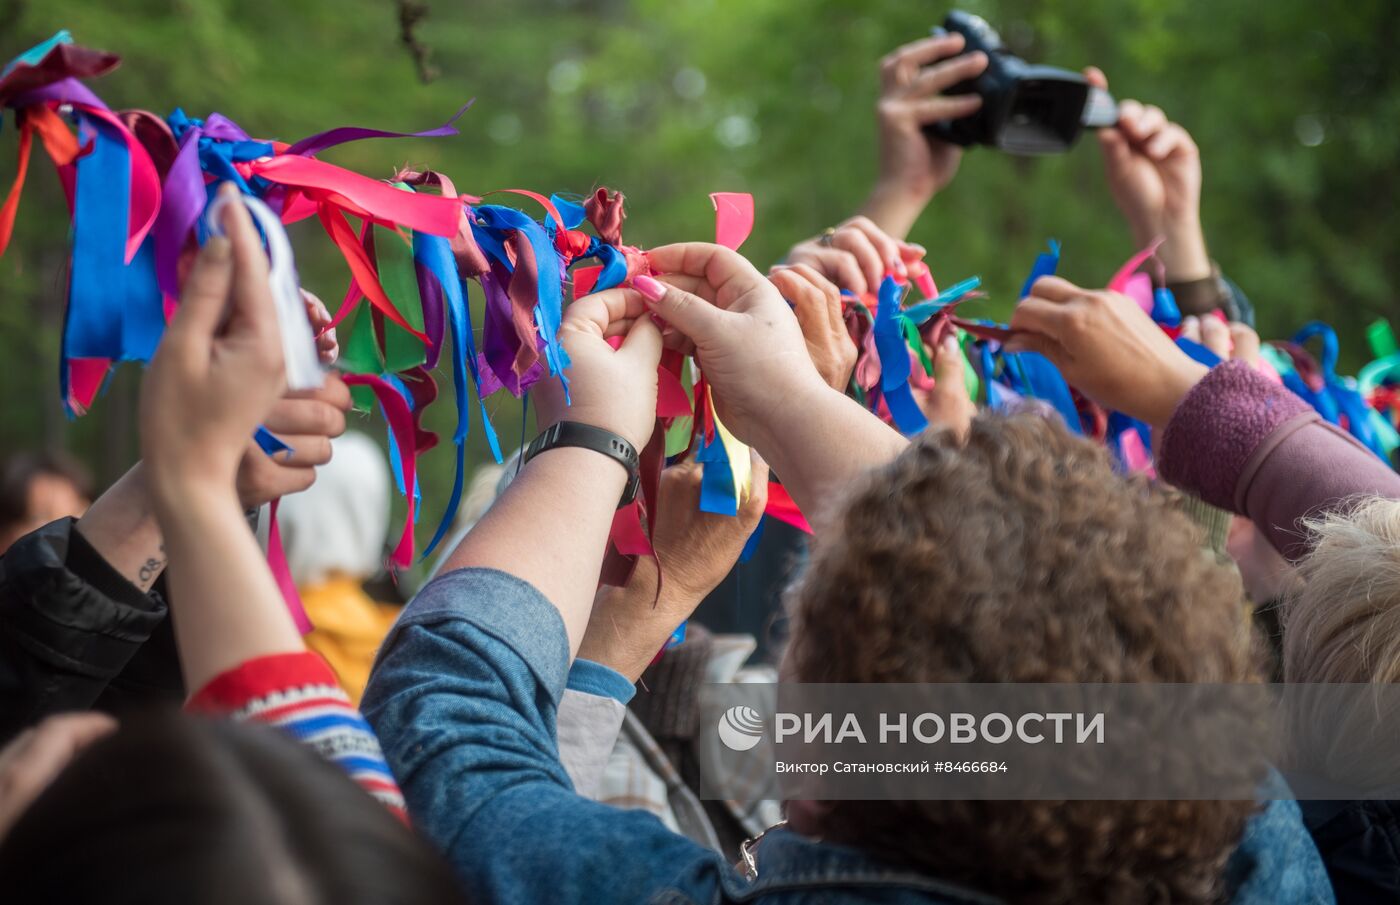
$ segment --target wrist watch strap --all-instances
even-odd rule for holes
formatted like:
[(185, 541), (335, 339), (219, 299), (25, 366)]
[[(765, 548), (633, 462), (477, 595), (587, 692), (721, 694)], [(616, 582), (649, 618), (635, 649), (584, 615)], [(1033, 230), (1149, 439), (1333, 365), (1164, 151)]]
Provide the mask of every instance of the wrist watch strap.
[(1225, 282), (1217, 265), (1212, 262), (1212, 273), (1206, 277), (1195, 280), (1182, 282), (1169, 282), (1166, 287), (1171, 290), (1180, 312), (1184, 315), (1202, 316), (1218, 308), (1225, 311), (1232, 319), (1238, 319), (1232, 312), (1233, 295)]
[(522, 457), (522, 464), (529, 461), (540, 453), (554, 448), (573, 447), (595, 451), (616, 461), (626, 469), (629, 478), (617, 508), (622, 508), (635, 500), (640, 484), (640, 463), (638, 451), (629, 441), (611, 431), (577, 422), (560, 421), (547, 428), (528, 445)]

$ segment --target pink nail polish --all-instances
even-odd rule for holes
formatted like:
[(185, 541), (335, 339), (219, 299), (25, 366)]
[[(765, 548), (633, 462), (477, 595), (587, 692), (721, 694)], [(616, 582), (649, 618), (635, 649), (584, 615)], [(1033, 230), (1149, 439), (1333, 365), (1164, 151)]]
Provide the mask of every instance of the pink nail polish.
[(646, 298), (654, 302), (659, 300), (665, 295), (666, 287), (658, 281), (644, 274), (640, 274), (632, 278), (632, 286)]

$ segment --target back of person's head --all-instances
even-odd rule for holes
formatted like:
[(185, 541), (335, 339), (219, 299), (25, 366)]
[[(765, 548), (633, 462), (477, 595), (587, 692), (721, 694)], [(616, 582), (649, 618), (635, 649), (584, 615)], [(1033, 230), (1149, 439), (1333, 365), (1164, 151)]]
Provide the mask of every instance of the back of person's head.
[[(873, 471), (847, 498), (831, 535), (816, 547), (809, 567), (788, 594), (794, 627), (784, 673), (806, 683), (1228, 683), (1258, 680), (1238, 575), (1202, 548), (1200, 533), (1167, 497), (1141, 481), (1116, 475), (1104, 450), (1038, 414), (980, 415), (963, 442), (948, 431), (928, 431), (893, 463)], [(817, 809), (815, 833), (881, 857), (1018, 902), (1205, 902), (1220, 896), (1223, 866), (1241, 838), (1252, 803), (1226, 801), (828, 801)]]
[(382, 566), (390, 526), (392, 477), (384, 454), (374, 440), (362, 433), (351, 431), (332, 440), (332, 460), (316, 469), (316, 481), (308, 490), (285, 497), (279, 506), (278, 519), (290, 573), (299, 586), (315, 585), (337, 575), (360, 581), (377, 573)]
[(0, 553), (15, 540), (50, 521), (67, 516), (81, 515), (90, 503), (92, 495), (92, 479), (87, 470), (70, 456), (57, 450), (13, 453), (0, 461)]
[(352, 905), (356, 903), (449, 903), (461, 900), (451, 870), (431, 848), (340, 770), (297, 742), (265, 727), (158, 712), (125, 719), (118, 730), (81, 753), (18, 820), (0, 846), (0, 889), (7, 904), (100, 902), (148, 905), (200, 903), (274, 903), (278, 905)]
[(1299, 564), (1302, 580), (1301, 587), (1287, 599), (1283, 614), (1285, 680), (1292, 683), (1394, 683), (1400, 680), (1400, 501), (1376, 498), (1306, 522), (1311, 538), (1311, 552)]
[(1392, 732), (1385, 729), (1400, 719), (1400, 701), (1390, 686), (1400, 681), (1400, 501), (1377, 498), (1351, 501), (1351, 505), (1305, 522), (1311, 545), (1310, 553), (1299, 563), (1300, 586), (1285, 598), (1282, 613), (1284, 678), (1289, 684), (1289, 715), (1293, 722), (1287, 768), (1301, 776), (1332, 786), (1336, 797), (1393, 797), (1400, 786)]

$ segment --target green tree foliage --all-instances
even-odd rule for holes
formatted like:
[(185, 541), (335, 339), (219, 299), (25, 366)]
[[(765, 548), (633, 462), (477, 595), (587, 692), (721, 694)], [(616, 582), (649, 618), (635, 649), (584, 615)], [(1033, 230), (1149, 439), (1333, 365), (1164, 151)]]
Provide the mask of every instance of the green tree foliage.
[[(439, 123), (468, 98), (477, 98), (455, 139), (359, 143), (327, 153), (327, 159), (381, 177), (405, 162), (446, 171), (462, 191), (478, 194), (509, 187), (582, 193), (607, 184), (630, 198), (626, 239), (642, 246), (711, 236), (711, 190), (751, 191), (757, 199), (757, 228), (745, 251), (760, 265), (776, 260), (793, 242), (849, 215), (868, 192), (875, 166), (873, 112), (879, 56), (941, 21), (945, 8), (896, 0), (522, 0), (511, 3), (430, 0), (415, 39), (430, 50), (438, 78), (424, 85), (401, 38), (395, 0), (12, 0), (0, 3), (6, 57), (65, 27), (82, 43), (119, 52), (124, 66), (92, 86), (114, 107), (225, 113), (257, 136), (292, 140), (342, 123), (415, 130)], [(1345, 364), (1363, 361), (1363, 324), (1397, 312), (1392, 287), (1400, 273), (1394, 205), (1400, 136), (1400, 73), (1390, 49), (1400, 42), (1400, 5), (1385, 0), (1324, 5), (1298, 0), (1190, 0), (1166, 5), (1155, 0), (966, 0), (964, 7), (988, 17), (1023, 56), (1068, 67), (1096, 64), (1108, 72), (1115, 94), (1158, 104), (1195, 134), (1206, 165), (1204, 217), (1212, 253), (1255, 301), (1264, 336), (1285, 337), (1310, 318), (1324, 318), (1341, 330)], [(1097, 286), (1134, 250), (1103, 184), (1095, 144), (1089, 139), (1069, 155), (1031, 160), (975, 149), (914, 231), (941, 282), (980, 273), (993, 296), (984, 311), (1004, 316), (1034, 255), (1051, 236), (1064, 242), (1064, 275)], [(0, 352), (5, 358), (0, 450), (46, 442), (70, 446), (110, 477), (133, 458), (135, 366), (127, 366), (89, 416), (69, 425), (60, 413), (55, 376), (66, 262), (66, 211), (52, 172), (37, 151), (13, 246), (0, 265)], [(292, 232), (304, 281), (335, 307), (348, 280), (343, 264), (313, 221)], [(450, 481), (450, 456), (439, 449), (425, 461), (425, 525), (436, 516)], [(506, 445), (521, 436), (519, 407), (505, 395), (492, 402)], [(0, 180), (13, 171), (14, 129), (0, 133)], [(433, 428), (447, 430), (448, 406), (441, 406)]]

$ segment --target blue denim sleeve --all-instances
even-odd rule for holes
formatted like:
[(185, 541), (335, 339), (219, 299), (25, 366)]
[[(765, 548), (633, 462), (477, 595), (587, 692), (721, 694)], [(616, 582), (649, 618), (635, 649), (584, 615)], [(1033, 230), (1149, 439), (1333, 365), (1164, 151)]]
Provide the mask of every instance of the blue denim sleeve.
[(714, 896), (726, 867), (716, 854), (671, 831), (649, 813), (621, 810), (577, 796), (559, 760), (555, 732), (556, 711), (569, 671), (567, 636), (558, 611), (528, 583), (495, 570), (465, 569), (444, 574), (430, 582), (408, 606), (386, 640), (363, 699), (362, 710), (379, 735), (388, 761), (399, 779), (413, 824), (446, 853), (463, 882), (467, 900), (498, 903), (642, 901), (669, 887), (706, 900)]

